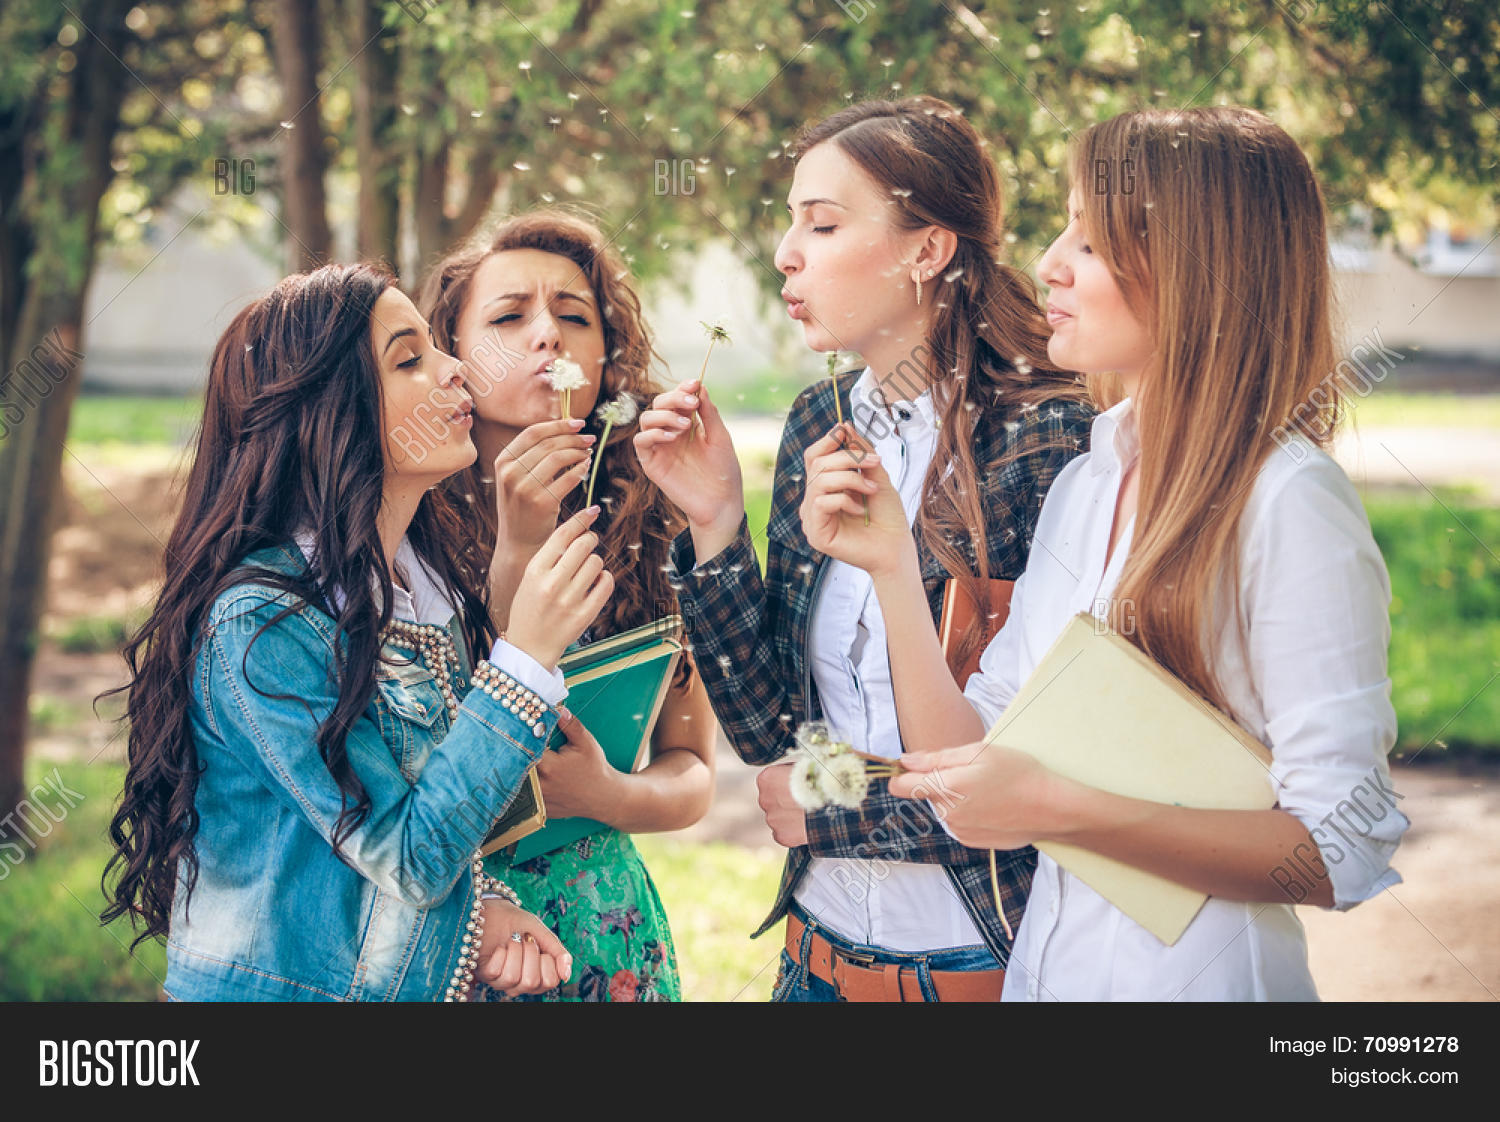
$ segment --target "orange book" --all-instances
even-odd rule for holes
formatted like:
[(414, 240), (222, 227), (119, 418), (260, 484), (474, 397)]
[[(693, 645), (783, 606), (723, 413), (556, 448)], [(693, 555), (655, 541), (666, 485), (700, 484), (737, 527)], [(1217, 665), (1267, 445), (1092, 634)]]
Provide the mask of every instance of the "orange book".
[(945, 657), (950, 656), (966, 632), (976, 628), (981, 631), (982, 639), (955, 675), (958, 686), (963, 689), (969, 678), (978, 668), (981, 655), (1007, 618), (1014, 581), (994, 579), (988, 580), (987, 603), (982, 615), (971, 596), (957, 579), (950, 578), (945, 586), (939, 625), (939, 638)]

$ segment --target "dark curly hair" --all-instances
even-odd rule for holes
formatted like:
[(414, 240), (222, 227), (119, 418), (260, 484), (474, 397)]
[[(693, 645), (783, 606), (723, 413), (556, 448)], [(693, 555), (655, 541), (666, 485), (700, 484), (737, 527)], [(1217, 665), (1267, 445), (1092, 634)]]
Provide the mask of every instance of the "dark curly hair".
[[(103, 923), (127, 914), (145, 926), (130, 945), (167, 933), (177, 891), (190, 897), (197, 875), (195, 798), (201, 767), (191, 728), (193, 674), (206, 614), (216, 598), (234, 585), (251, 581), (291, 593), (295, 602), (257, 633), (310, 604), (337, 621), (339, 693), (335, 708), (318, 730), (318, 750), (344, 798), (333, 834), (335, 849), (367, 818), (371, 803), (346, 754), (346, 736), (372, 700), (381, 631), (390, 620), (393, 589), (377, 527), (385, 471), (382, 387), (369, 331), (374, 304), (395, 279), (376, 266), (329, 266), (282, 280), (271, 293), (239, 312), (218, 343), (209, 368), (203, 416), (180, 513), (166, 547), (164, 585), (148, 620), (123, 648), (131, 680), (114, 692), (127, 692), (128, 768), (122, 800), (108, 830), (115, 849), (102, 878), (109, 903)], [(472, 532), (455, 512), (425, 496), (408, 530), (409, 541), (462, 611), (470, 649), (486, 649), (493, 638), (483, 587), (461, 561), (476, 554)], [(307, 572), (289, 576), (244, 563), (249, 553), (290, 542), (300, 530), (314, 533), (314, 558)]]
[[(419, 307), (429, 321), (437, 345), (455, 354), (458, 320), (477, 270), (493, 253), (529, 248), (563, 257), (577, 266), (601, 308), (605, 362), (599, 394), (601, 402), (627, 392), (644, 408), (665, 388), (652, 377), (652, 365), (658, 362), (627, 267), (591, 219), (562, 207), (545, 207), (505, 218), (475, 245), (454, 252), (437, 264), (423, 286)], [(601, 511), (595, 526), (606, 567), (615, 577), (615, 592), (589, 631), (602, 638), (677, 611), (677, 599), (665, 572), (671, 540), (687, 525), (683, 515), (644, 474), (632, 446), (633, 426), (614, 428), (599, 470)], [(486, 545), (492, 548), (497, 532), (497, 514), (478, 463), (448, 480), (449, 497), (470, 509)], [(575, 488), (562, 502), (561, 518), (569, 517), (582, 507), (583, 490)], [(675, 685), (684, 686), (691, 672), (690, 658), (682, 659)], [(582, 431), (602, 436), (602, 425), (591, 415)], [(487, 496), (469, 506), (464, 496)]]

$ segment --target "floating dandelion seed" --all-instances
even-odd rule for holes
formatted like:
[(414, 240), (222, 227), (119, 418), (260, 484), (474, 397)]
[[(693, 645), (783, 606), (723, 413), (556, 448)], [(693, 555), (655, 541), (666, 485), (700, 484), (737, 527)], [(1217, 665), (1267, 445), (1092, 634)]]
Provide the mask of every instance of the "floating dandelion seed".
[(705, 378), (709, 358), (715, 345), (722, 342), (726, 345), (732, 345), (725, 317), (719, 317), (711, 323), (704, 321), (699, 322), (709, 340), (709, 344), (699, 376), (700, 390)]
[(518, 68), (525, 73), (529, 81), (530, 72), (532, 65), (531, 61), (527, 60), (523, 60), (518, 63)]
[(512, 166), (515, 170), (523, 172), (531, 170), (531, 165), (524, 161), (515, 161)]
[(292, 121), (280, 121), (279, 124), (282, 129), (290, 130), (295, 128), (295, 123)]
[(944, 281), (948, 283), (952, 283), (962, 276), (964, 269), (961, 267), (957, 267), (944, 275)]
[(541, 197), (543, 201), (550, 204), (555, 201), (555, 196), (548, 192), (543, 192), (540, 197)]
[(891, 191), (892, 195), (903, 198), (909, 198), (912, 194), (912, 190), (903, 188), (892, 188)]
[(562, 123), (561, 117), (551, 116), (548, 119), (548, 124), (555, 129), (558, 126)]
[(471, 118), (479, 119), (483, 116), (483, 110), (471, 110), (470, 113)]

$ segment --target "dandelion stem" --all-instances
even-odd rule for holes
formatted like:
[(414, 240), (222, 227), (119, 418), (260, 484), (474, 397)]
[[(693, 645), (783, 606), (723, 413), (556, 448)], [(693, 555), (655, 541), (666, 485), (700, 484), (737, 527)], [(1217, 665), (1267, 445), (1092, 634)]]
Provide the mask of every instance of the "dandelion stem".
[(584, 506), (585, 510), (591, 506), (595, 483), (605, 447), (609, 438), (613, 423), (607, 421), (595, 450), (594, 461), (590, 473)]
[(991, 883), (996, 909), (1008, 939), (1014, 942), (1014, 933), (1006, 916), (1001, 897), (998, 880), (996, 851), (992, 849), (989, 853), (989, 862)]

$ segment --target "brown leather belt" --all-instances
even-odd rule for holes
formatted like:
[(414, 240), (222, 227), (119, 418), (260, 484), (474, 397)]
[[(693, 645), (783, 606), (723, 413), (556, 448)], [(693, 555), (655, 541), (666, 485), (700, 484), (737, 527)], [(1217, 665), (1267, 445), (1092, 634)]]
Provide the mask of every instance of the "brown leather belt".
[[(805, 967), (815, 977), (833, 986), (842, 1000), (852, 1002), (920, 1002), (926, 999), (919, 982), (916, 965), (861, 963), (857, 954), (836, 947), (815, 930), (811, 935), (807, 963), (802, 962), (801, 947), (806, 926), (796, 915), (788, 914), (786, 948), (795, 963)], [(999, 1001), (1005, 970), (994, 969), (979, 971), (929, 971), (938, 1002)]]

